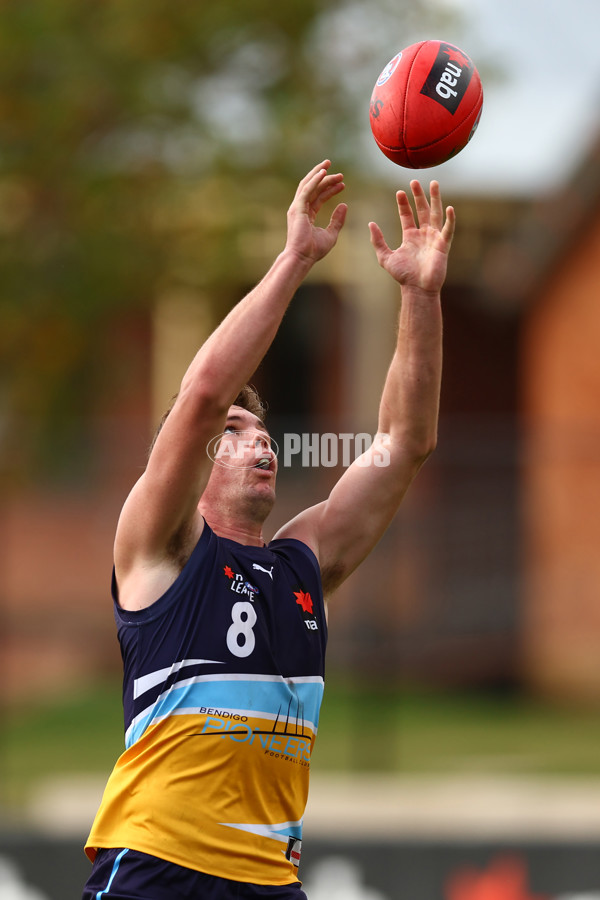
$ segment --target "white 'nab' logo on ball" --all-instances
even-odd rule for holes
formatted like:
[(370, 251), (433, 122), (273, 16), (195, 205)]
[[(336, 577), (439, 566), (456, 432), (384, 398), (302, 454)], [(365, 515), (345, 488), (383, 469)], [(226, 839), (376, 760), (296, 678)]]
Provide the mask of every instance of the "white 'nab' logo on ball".
[(465, 94), (473, 74), (474, 66), (470, 59), (457, 48), (447, 43), (441, 43), (437, 56), (420, 93), (443, 105), (453, 116)]

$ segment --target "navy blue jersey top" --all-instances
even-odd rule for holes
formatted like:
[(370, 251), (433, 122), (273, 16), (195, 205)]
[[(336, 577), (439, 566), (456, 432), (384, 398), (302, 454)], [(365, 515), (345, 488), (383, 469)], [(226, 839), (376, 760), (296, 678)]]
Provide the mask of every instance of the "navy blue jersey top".
[(218, 536), (205, 524), (201, 537), (176, 581), (155, 604), (138, 611), (125, 611), (118, 605), (113, 578), (114, 608), (124, 665), (125, 749), (110, 778), (86, 848), (92, 859), (98, 847), (130, 847), (217, 876), (260, 884), (284, 884), (296, 880), (303, 816), (308, 790), (308, 769), (317, 729), (324, 682), (324, 665), (327, 631), (319, 567), (312, 550), (296, 539), (273, 540), (267, 547), (246, 546)]

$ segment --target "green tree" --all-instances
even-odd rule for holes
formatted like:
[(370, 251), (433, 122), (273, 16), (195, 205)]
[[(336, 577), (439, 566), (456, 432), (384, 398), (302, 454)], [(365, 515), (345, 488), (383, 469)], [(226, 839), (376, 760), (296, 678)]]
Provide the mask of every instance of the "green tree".
[(360, 166), (371, 85), (388, 57), (415, 38), (416, 26), (433, 23), (428, 4), (405, 0), (337, 3), (325, 0), (286, 0), (285, 4), (251, 0), (4, 0), (0, 5), (0, 434), (13, 471), (34, 469), (90, 411), (91, 397), (116, 390), (122, 371), (107, 364), (105, 339), (118, 316), (151, 306), (158, 291), (181, 282), (214, 290), (231, 271), (231, 249), (239, 232), (252, 227), (239, 198), (252, 196), (267, 204), (280, 183), (286, 192), (305, 168), (327, 154), (346, 170)]

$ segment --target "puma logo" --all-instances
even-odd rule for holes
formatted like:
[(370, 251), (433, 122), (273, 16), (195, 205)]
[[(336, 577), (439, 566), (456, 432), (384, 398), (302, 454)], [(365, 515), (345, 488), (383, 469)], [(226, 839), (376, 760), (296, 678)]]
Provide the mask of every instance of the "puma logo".
[(272, 565), (270, 569), (267, 569), (256, 563), (253, 563), (252, 567), (254, 570), (258, 570), (263, 572), (268, 575), (273, 581), (273, 567)]

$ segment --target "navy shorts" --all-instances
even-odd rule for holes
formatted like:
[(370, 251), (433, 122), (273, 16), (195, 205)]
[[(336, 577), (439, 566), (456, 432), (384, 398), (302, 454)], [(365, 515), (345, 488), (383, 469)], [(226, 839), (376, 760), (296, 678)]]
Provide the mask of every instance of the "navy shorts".
[(300, 882), (279, 886), (254, 885), (204, 874), (134, 850), (126, 849), (99, 849), (81, 900), (307, 900), (306, 894), (302, 891)]

